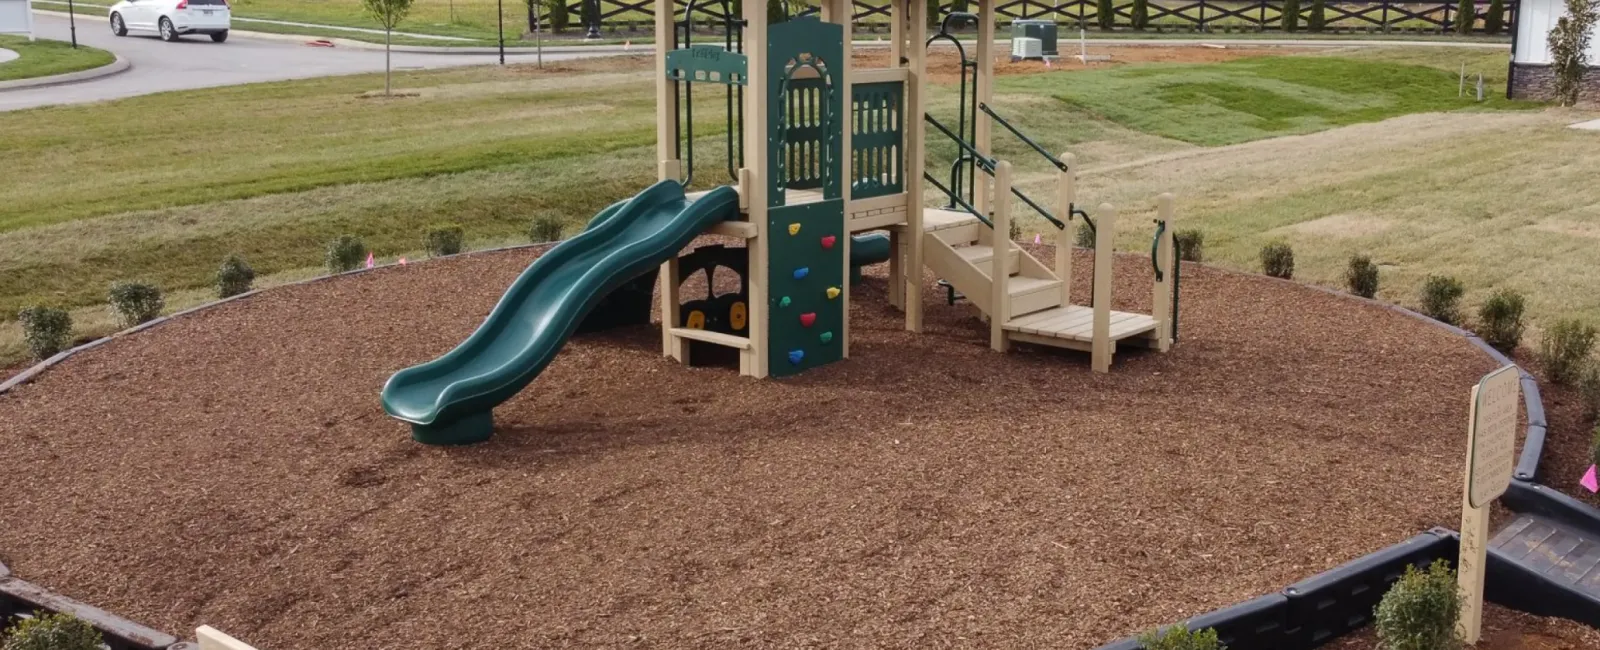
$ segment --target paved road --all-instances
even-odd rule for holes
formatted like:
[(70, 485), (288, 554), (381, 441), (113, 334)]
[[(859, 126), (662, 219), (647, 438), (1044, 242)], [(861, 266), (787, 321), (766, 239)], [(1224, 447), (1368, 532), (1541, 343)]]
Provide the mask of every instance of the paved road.
[[(269, 81), (383, 71), (383, 51), (311, 47), (300, 43), (235, 36), (225, 43), (217, 45), (204, 36), (189, 36), (176, 43), (165, 43), (152, 36), (114, 37), (102, 20), (79, 16), (78, 35), (80, 43), (114, 52), (132, 63), (131, 71), (82, 83), (0, 92), (0, 112), (48, 105), (93, 102), (159, 92)], [(496, 63), (496, 56), (479, 54), (394, 54), (395, 69), (433, 68)], [(70, 38), (67, 18), (36, 14), (36, 27), (40, 37), (63, 40)], [(545, 53), (545, 60), (552, 61), (596, 55), (592, 54)], [(534, 62), (533, 55), (508, 56), (508, 62)]]

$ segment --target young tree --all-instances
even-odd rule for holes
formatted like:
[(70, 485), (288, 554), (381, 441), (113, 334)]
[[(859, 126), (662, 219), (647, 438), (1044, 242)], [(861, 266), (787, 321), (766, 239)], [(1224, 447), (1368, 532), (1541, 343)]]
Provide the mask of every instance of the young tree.
[[(1325, 0), (1313, 0), (1311, 11), (1307, 23), (1308, 30), (1312, 32), (1323, 32), (1326, 26), (1326, 19)], [(1472, 0), (1463, 0), (1469, 2)]]
[(1098, 0), (1096, 11), (1096, 19), (1098, 27), (1104, 31), (1112, 31), (1115, 21), (1115, 15), (1114, 0)]
[(1300, 6), (1298, 0), (1285, 0), (1281, 10), (1282, 27), (1285, 32), (1298, 32), (1300, 15)]
[(1484, 30), (1486, 34), (1492, 35), (1496, 35), (1504, 31), (1505, 27), (1505, 9), (1502, 0), (1492, 0), (1484, 18)]
[(1551, 66), (1556, 78), (1556, 93), (1558, 101), (1564, 106), (1577, 104), (1581, 81), (1587, 65), (1587, 53), (1590, 46), (1592, 28), (1600, 18), (1600, 0), (1565, 0), (1567, 15), (1560, 18), (1555, 28), (1549, 33), (1548, 42), (1552, 59)]
[(413, 4), (413, 0), (362, 0), (363, 8), (385, 28), (385, 94), (390, 95), (392, 91), (391, 79), (392, 69), (390, 50), (393, 30), (405, 19)]
[(1131, 10), (1131, 25), (1136, 30), (1143, 30), (1148, 27), (1149, 19), (1148, 0), (1134, 0)]
[(1470, 35), (1476, 20), (1476, 13), (1474, 0), (1459, 0), (1454, 21), (1454, 31), (1460, 35)]

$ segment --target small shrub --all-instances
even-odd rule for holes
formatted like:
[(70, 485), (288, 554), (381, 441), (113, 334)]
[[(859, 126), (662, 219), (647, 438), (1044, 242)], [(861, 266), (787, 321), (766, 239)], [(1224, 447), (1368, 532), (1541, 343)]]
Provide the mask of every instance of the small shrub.
[(216, 282), (219, 298), (226, 298), (245, 293), (250, 290), (256, 275), (252, 267), (241, 257), (230, 253), (223, 261), (217, 273)]
[(1134, 0), (1131, 10), (1131, 18), (1130, 22), (1132, 27), (1137, 30), (1144, 30), (1148, 27), (1149, 19), (1149, 15), (1148, 0)]
[(1295, 32), (1298, 30), (1300, 17), (1300, 6), (1298, 0), (1285, 0), (1284, 4), (1281, 10), (1282, 27), (1285, 32)]
[(1476, 21), (1476, 14), (1474, 0), (1459, 0), (1454, 19), (1454, 32), (1460, 35), (1470, 35)]
[(1214, 627), (1192, 632), (1181, 626), (1171, 626), (1165, 630), (1152, 630), (1141, 635), (1138, 640), (1144, 650), (1226, 650), (1226, 646), (1221, 643)]
[[(927, 0), (927, 8), (928, 22), (930, 27), (937, 26), (942, 19), (940, 8), (941, 3), (940, 0)], [(774, 21), (773, 24), (775, 24), (782, 21)]]
[(1505, 27), (1505, 8), (1502, 0), (1492, 0), (1484, 17), (1484, 32), (1489, 35), (1496, 35), (1504, 31)]
[(1292, 249), (1287, 243), (1276, 242), (1267, 245), (1262, 248), (1260, 253), (1263, 272), (1272, 277), (1286, 279), (1291, 279), (1294, 271), (1294, 257)]
[(1593, 418), (1600, 417), (1600, 361), (1590, 361), (1586, 366), (1580, 377), (1578, 384), (1579, 390), (1585, 409), (1584, 413), (1585, 417)]
[(1516, 348), (1524, 332), (1523, 316), (1525, 307), (1525, 299), (1519, 292), (1502, 287), (1489, 296), (1479, 308), (1476, 329), (1478, 336), (1495, 348), (1508, 352)]
[(22, 620), (8, 631), (0, 650), (100, 650), (104, 642), (100, 633), (88, 623), (69, 614), (48, 614), (38, 611), (33, 618)]
[(546, 4), (549, 23), (554, 33), (563, 33), (570, 25), (570, 13), (565, 0), (547, 0)]
[(1554, 27), (1546, 36), (1551, 62), (1550, 68), (1555, 78), (1554, 93), (1562, 107), (1577, 104), (1584, 76), (1588, 68), (1588, 58), (1595, 24), (1600, 21), (1600, 0), (1565, 0), (1565, 15), (1558, 18)]
[(1370, 256), (1357, 254), (1351, 257), (1348, 263), (1345, 278), (1349, 290), (1352, 294), (1366, 298), (1374, 298), (1379, 285), (1379, 267), (1372, 262)]
[(1597, 424), (1595, 429), (1591, 436), (1591, 442), (1589, 450), (1591, 465), (1600, 465), (1600, 424)]
[(19, 320), (24, 333), (24, 342), (30, 353), (36, 360), (43, 360), (65, 349), (71, 338), (72, 322), (70, 314), (66, 310), (39, 306), (23, 309), (19, 314)]
[[(1313, 0), (1307, 22), (1307, 27), (1308, 31), (1318, 33), (1324, 31), (1326, 24), (1326, 15), (1325, 0)], [(1465, 0), (1469, 2), (1472, 0)]]
[(1595, 345), (1597, 334), (1595, 327), (1574, 319), (1562, 319), (1552, 325), (1541, 338), (1538, 359), (1547, 376), (1556, 383), (1568, 384), (1574, 382), (1592, 361), (1589, 357)]
[(1096, 6), (1096, 12), (1095, 17), (1097, 26), (1103, 31), (1112, 31), (1116, 17), (1114, 0), (1098, 0)]
[(1086, 248), (1093, 249), (1096, 245), (1096, 236), (1095, 231), (1086, 224), (1082, 224), (1076, 231), (1076, 246), (1080, 248)]
[(159, 315), (164, 306), (164, 300), (161, 290), (153, 284), (123, 281), (112, 284), (109, 293), (109, 301), (113, 311), (117, 315), (120, 325), (124, 327), (131, 327), (150, 321)]
[(458, 224), (441, 224), (431, 228), (426, 232), (424, 240), (424, 249), (433, 257), (453, 255), (461, 253), (464, 242), (464, 229)]
[(969, 8), (969, 2), (966, 0), (953, 0), (950, 4), (950, 13), (968, 12)]
[(529, 235), (531, 241), (535, 243), (551, 242), (560, 240), (564, 230), (564, 223), (559, 219), (552, 216), (544, 216), (535, 219), (532, 224)]
[(1174, 232), (1174, 245), (1178, 259), (1182, 261), (1203, 262), (1204, 234), (1200, 229), (1184, 229)]
[(1376, 610), (1375, 625), (1381, 645), (1386, 650), (1447, 650), (1457, 646), (1455, 629), (1460, 613), (1460, 594), (1455, 573), (1443, 560), (1436, 560), (1427, 571), (1419, 571), (1413, 566), (1408, 566), (1404, 575), (1383, 597)]
[(325, 253), (325, 266), (330, 273), (335, 274), (355, 270), (361, 267), (369, 252), (362, 239), (352, 235), (341, 235), (327, 245)]
[(1462, 321), (1459, 305), (1460, 298), (1464, 295), (1464, 285), (1453, 277), (1437, 275), (1430, 275), (1425, 278), (1421, 293), (1421, 305), (1422, 313), (1436, 320), (1453, 325), (1458, 325)]

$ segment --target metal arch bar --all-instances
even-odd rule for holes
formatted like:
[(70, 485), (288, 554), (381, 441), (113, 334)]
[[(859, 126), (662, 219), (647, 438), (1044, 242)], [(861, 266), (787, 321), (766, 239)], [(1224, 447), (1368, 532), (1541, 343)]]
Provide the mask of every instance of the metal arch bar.
[(1068, 166), (1051, 154), (1045, 149), (991, 109), (986, 103), (979, 103), (979, 109), (985, 113), (1049, 161), (1060, 171), (1068, 171)]

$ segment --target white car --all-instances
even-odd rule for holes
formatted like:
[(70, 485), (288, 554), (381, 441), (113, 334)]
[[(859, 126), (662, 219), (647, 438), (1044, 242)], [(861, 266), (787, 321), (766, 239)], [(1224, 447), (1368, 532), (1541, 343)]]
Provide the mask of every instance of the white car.
[(227, 0), (120, 0), (109, 9), (110, 26), (115, 36), (125, 36), (131, 31), (156, 33), (166, 42), (176, 41), (182, 34), (207, 34), (216, 42), (224, 42), (228, 36), (231, 20), (231, 10)]

